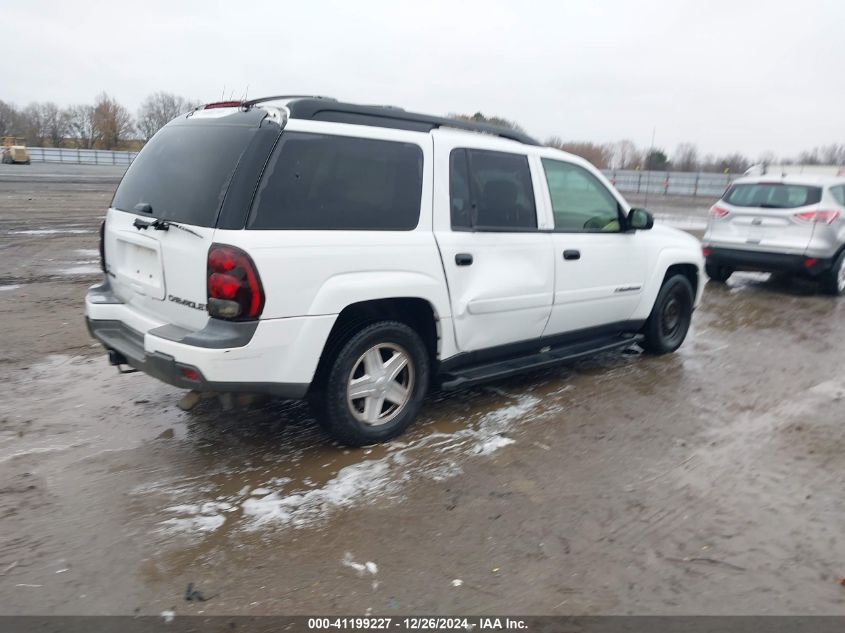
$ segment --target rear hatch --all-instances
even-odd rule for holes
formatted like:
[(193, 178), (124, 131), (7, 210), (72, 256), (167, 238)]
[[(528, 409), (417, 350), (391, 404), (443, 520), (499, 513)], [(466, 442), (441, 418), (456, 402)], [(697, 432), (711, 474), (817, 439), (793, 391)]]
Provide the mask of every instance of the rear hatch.
[(214, 239), (215, 229), (222, 220), (228, 228), (242, 228), (244, 215), (263, 164), (281, 129), (262, 124), (267, 112), (259, 111), (241, 112), (234, 108), (198, 112), (170, 123), (152, 138), (129, 167), (116, 192), (106, 220), (104, 247), (107, 272), (115, 294), (134, 310), (154, 320), (196, 330), (206, 325), (206, 271), (208, 250)]
[(711, 210), (711, 216), (704, 239), (706, 243), (731, 248), (801, 255), (807, 250), (813, 236), (814, 224), (799, 218), (798, 214), (817, 210), (821, 196), (821, 188), (815, 186), (774, 182), (739, 183), (732, 186)]

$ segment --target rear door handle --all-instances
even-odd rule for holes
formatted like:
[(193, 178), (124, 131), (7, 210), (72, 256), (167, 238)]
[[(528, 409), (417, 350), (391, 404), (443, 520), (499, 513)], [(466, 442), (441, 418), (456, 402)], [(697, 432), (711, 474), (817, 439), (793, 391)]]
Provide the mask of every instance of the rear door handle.
[(579, 260), (581, 256), (580, 250), (574, 249), (568, 249), (563, 251), (563, 256), (564, 260)]
[(469, 253), (459, 253), (455, 255), (455, 262), (457, 266), (470, 266), (473, 262), (473, 255)]

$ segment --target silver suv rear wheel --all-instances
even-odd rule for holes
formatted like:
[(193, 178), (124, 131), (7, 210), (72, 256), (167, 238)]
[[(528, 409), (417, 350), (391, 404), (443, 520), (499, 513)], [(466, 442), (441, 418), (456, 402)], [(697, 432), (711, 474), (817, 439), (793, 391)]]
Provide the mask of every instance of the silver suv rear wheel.
[(823, 291), (827, 294), (835, 296), (840, 296), (845, 295), (845, 250), (843, 250), (835, 260), (830, 270), (821, 277), (821, 286)]

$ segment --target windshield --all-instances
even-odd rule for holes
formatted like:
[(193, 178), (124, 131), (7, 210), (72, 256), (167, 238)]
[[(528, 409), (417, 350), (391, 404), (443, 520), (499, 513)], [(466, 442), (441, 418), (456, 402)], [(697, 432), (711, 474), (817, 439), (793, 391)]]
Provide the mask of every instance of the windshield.
[(199, 226), (214, 227), (229, 182), (242, 154), (256, 131), (257, 126), (190, 123), (165, 127), (152, 138), (129, 167), (114, 196), (112, 208), (144, 215)]
[(755, 183), (753, 184), (738, 184), (731, 187), (723, 197), (724, 201), (734, 206), (747, 207), (780, 208), (795, 208), (818, 203), (821, 198), (821, 187), (776, 183)]

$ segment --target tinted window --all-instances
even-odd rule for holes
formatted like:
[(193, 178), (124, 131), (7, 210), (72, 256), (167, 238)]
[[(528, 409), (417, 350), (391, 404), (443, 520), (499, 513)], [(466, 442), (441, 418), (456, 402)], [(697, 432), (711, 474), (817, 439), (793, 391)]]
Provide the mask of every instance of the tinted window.
[(592, 174), (581, 166), (545, 158), (542, 161), (550, 193), (554, 216), (556, 230), (569, 232), (620, 231), (618, 204), (615, 198), (603, 184)]
[(468, 229), (472, 228), (471, 201), (466, 150), (453, 150), (450, 155), (450, 192), (451, 222), (452, 228)]
[(775, 183), (757, 183), (753, 184), (738, 184), (731, 187), (722, 198), (731, 205), (743, 207), (783, 208), (794, 208), (818, 203), (821, 198), (821, 188), (810, 186)]
[(285, 132), (267, 167), (258, 190), (249, 226), (255, 229), (411, 230), (417, 226), (419, 220), (422, 183), (423, 154), (419, 146), (407, 143), (292, 132)]
[(112, 206), (123, 211), (136, 212), (135, 205), (148, 204), (152, 209), (150, 216), (200, 226), (211, 227), (215, 225), (220, 207), (229, 182), (242, 154), (258, 128), (254, 126), (191, 123), (182, 125), (171, 125), (160, 130), (145, 146), (129, 167), (114, 196)]
[(536, 211), (528, 158), (522, 155), (471, 149), (457, 149), (452, 151), (450, 158), (450, 196), (453, 228), (492, 230), (516, 230), (537, 229)]
[(832, 187), (830, 189), (831, 193), (838, 204), (845, 206), (845, 185), (840, 186)]

